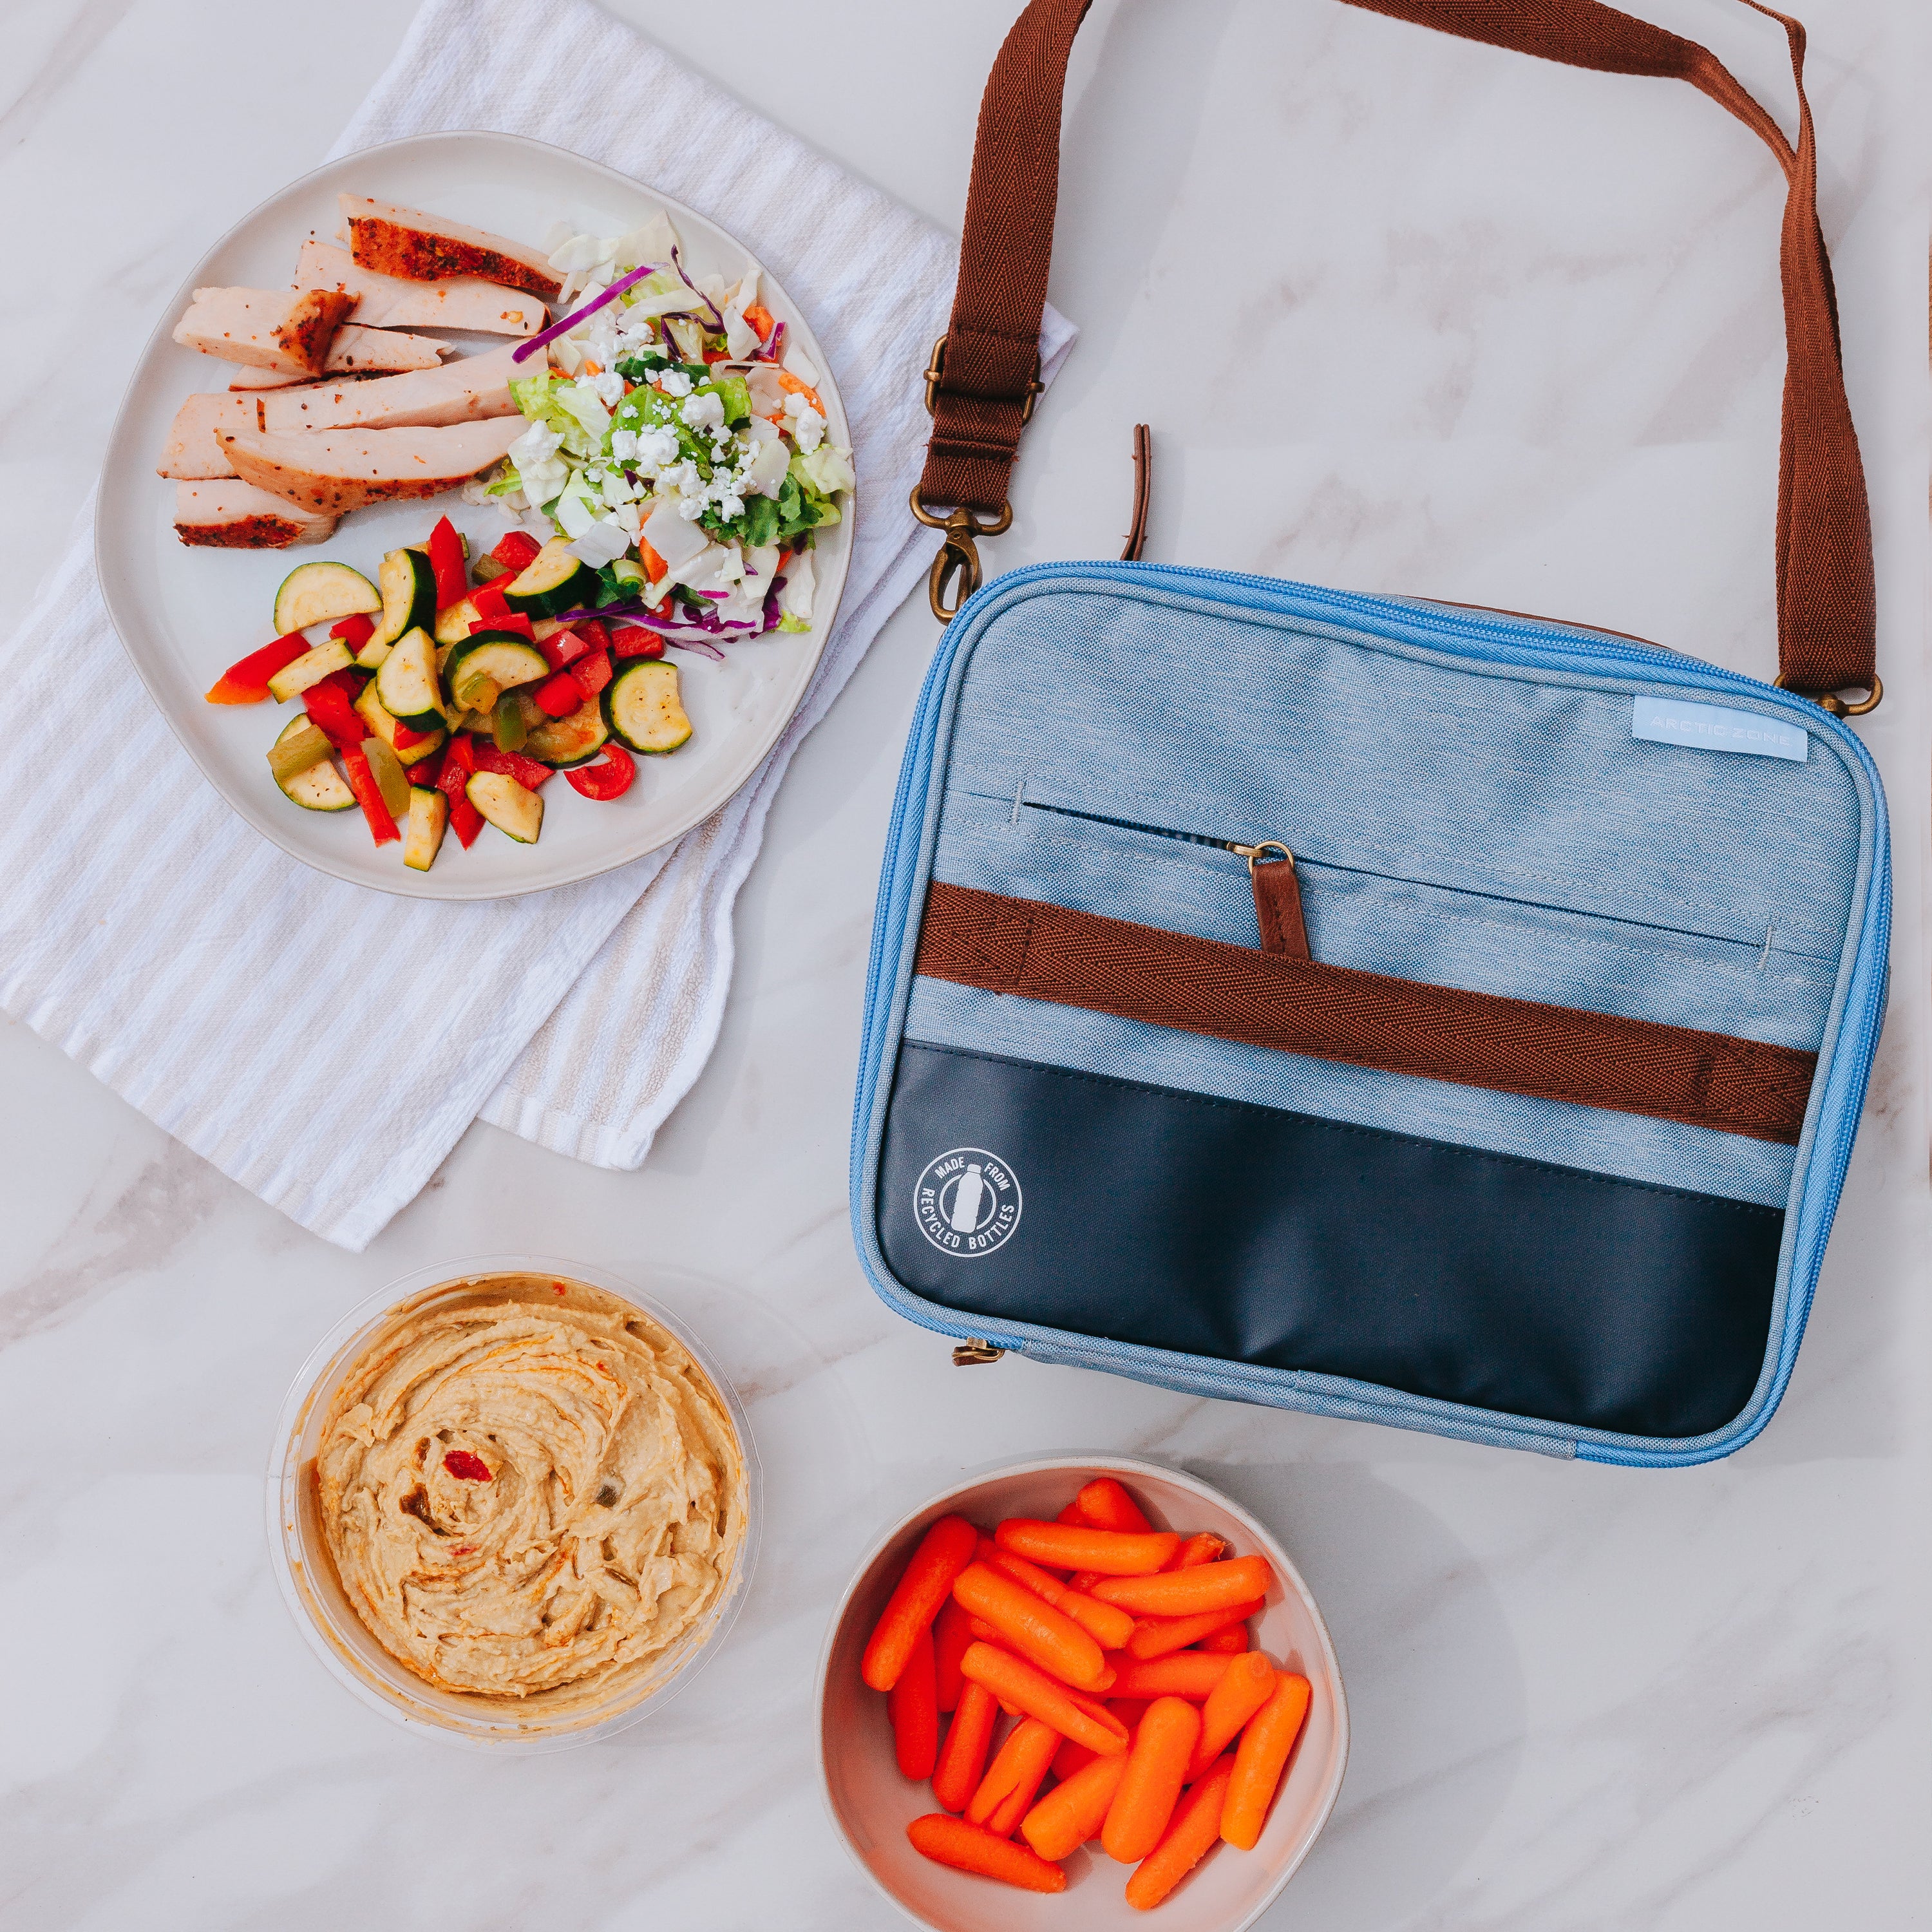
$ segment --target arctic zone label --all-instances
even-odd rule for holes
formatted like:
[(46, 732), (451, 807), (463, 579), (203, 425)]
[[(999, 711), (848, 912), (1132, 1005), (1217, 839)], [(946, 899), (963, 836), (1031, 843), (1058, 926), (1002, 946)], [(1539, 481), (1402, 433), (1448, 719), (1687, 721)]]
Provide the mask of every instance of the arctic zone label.
[(913, 1207), (916, 1222), (926, 1241), (944, 1253), (960, 1258), (980, 1258), (1002, 1246), (1018, 1227), (1022, 1210), (1022, 1190), (1010, 1165), (984, 1148), (962, 1148), (949, 1150), (927, 1163), (914, 1185)]

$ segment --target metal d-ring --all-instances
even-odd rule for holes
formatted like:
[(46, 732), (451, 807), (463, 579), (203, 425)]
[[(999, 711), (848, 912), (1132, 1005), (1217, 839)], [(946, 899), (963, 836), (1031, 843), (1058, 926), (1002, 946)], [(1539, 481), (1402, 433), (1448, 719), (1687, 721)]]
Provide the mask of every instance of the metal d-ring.
[[(1866, 715), (1877, 708), (1884, 694), (1882, 681), (1874, 672), (1867, 697), (1856, 704), (1847, 704), (1834, 693), (1828, 692), (1820, 694), (1796, 694), (1809, 697), (1829, 714), (1838, 717), (1855, 717)], [(1773, 681), (1775, 688), (1788, 690), (1792, 688), (1787, 685), (1782, 672)]]

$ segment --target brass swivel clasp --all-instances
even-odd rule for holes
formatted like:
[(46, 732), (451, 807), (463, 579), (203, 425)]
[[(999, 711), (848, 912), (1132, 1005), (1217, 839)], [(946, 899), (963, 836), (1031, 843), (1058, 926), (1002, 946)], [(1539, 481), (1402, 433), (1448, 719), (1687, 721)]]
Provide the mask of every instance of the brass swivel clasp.
[(982, 581), (982, 571), (976, 545), (977, 538), (1001, 533), (1010, 526), (1013, 518), (1010, 504), (1004, 505), (995, 519), (982, 522), (969, 507), (961, 506), (943, 517), (927, 509), (920, 502), (919, 487), (915, 484), (910, 497), (911, 512), (921, 524), (945, 532), (944, 541), (934, 558), (928, 578), (929, 604), (934, 615), (942, 623), (949, 622)]

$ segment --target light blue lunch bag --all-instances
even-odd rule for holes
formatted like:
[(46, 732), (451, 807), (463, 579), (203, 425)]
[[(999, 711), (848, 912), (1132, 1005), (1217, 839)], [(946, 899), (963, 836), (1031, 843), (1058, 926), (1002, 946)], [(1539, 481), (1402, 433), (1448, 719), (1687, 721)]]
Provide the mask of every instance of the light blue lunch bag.
[(1678, 1466), (1730, 1454), (1765, 1426), (1790, 1376), (1855, 1136), (1884, 1006), (1890, 887), (1885, 803), (1874, 763), (1841, 718), (1875, 706), (1870, 536), (1858, 454), (1844, 392), (1796, 23), (1787, 22), (1802, 111), (1796, 148), (1706, 50), (1589, 0), (1350, 0), (1370, 10), (1581, 66), (1685, 79), (1760, 134), (1790, 178), (1782, 260), (1789, 348), (1778, 532), (1780, 677), (1775, 687), (1617, 634), (1538, 619), (1137, 561), (1042, 565), (977, 584), (976, 537), (1004, 526), (1006, 481), (1035, 395), (1066, 54), (1087, 0), (1033, 0), (1004, 46), (982, 106), (955, 311), (928, 375), (935, 430), (914, 509), (946, 531), (932, 596), (947, 627), (926, 680), (900, 776), (878, 897), (851, 1156), (851, 1209), (860, 1254), (881, 1298), (980, 1360), (1010, 1351), (1177, 1388), (1630, 1466)]

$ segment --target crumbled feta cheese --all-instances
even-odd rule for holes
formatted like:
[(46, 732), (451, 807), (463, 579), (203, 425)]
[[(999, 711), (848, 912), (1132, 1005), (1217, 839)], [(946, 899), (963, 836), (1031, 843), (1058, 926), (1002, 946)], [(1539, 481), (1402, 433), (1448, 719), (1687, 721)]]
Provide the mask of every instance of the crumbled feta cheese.
[(639, 431), (635, 436), (633, 466), (642, 474), (656, 476), (678, 462), (680, 447), (676, 432), (666, 424)]
[(532, 465), (544, 462), (553, 456), (561, 444), (561, 436), (546, 423), (533, 421), (509, 447), (507, 454), (520, 471)]
[(639, 440), (638, 433), (632, 430), (618, 428), (613, 430), (608, 440), (611, 456), (621, 463), (628, 464), (634, 459), (638, 453)]
[(686, 396), (678, 412), (681, 420), (693, 430), (720, 430), (724, 426), (722, 399), (713, 391)]
[(692, 378), (681, 369), (670, 368), (658, 372), (653, 379), (656, 387), (674, 398), (687, 398), (691, 394), (693, 386)]
[(626, 392), (624, 380), (614, 369), (604, 368), (597, 376), (587, 379), (590, 385), (608, 406), (614, 408), (622, 400)]
[(806, 454), (815, 450), (823, 441), (826, 427), (826, 417), (800, 394), (796, 392), (788, 394), (784, 412), (795, 445)]

